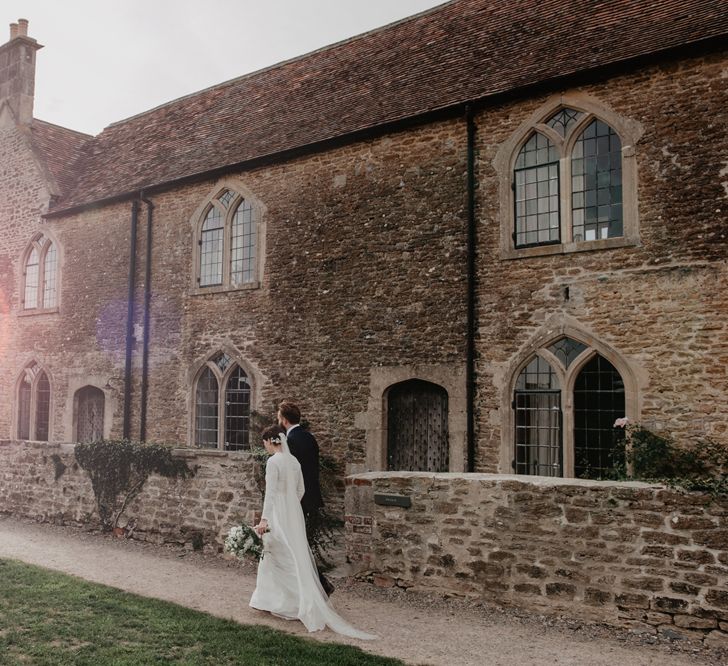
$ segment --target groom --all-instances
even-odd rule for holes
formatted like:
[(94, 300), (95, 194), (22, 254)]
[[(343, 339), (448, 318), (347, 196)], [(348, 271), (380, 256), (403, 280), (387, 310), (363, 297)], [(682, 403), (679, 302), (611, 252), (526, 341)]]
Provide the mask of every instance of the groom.
[[(279, 424), (285, 429), (289, 448), (292, 455), (296, 457), (301, 466), (305, 492), (301, 500), (305, 521), (308, 541), (311, 545), (320, 525), (320, 509), (323, 505), (319, 474), (319, 448), (315, 438), (312, 434), (301, 427), (301, 412), (297, 405), (288, 401), (284, 401), (279, 404), (277, 416)], [(328, 596), (334, 591), (334, 587), (319, 570), (319, 579), (324, 590)]]

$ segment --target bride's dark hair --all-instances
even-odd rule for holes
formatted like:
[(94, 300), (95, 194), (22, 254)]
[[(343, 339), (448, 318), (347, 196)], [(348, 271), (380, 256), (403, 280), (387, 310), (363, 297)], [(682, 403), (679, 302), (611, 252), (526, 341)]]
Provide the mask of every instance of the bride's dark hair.
[(265, 440), (277, 439), (279, 434), (284, 434), (285, 430), (279, 425), (270, 426), (263, 431), (261, 435), (262, 439)]

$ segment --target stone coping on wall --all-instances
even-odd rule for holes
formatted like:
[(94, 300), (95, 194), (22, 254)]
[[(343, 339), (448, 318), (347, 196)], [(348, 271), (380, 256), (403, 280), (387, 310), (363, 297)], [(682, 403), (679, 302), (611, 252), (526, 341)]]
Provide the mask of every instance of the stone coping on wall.
[(524, 475), (483, 473), (444, 473), (380, 471), (355, 474), (346, 477), (346, 485), (366, 485), (366, 482), (378, 479), (391, 479), (398, 478), (407, 479), (426, 478), (448, 480), (464, 479), (469, 482), (488, 481), (498, 482), (505, 481), (514, 481), (539, 486), (564, 486), (597, 487), (652, 488), (658, 489), (667, 487), (665, 485), (635, 481), (610, 481)]
[[(177, 457), (184, 458), (229, 458), (236, 459), (243, 458), (251, 455), (251, 451), (227, 451), (212, 449), (206, 449), (190, 447), (179, 447), (171, 446), (172, 454)], [(16, 440), (4, 439), (0, 441), (0, 446), (24, 446), (36, 449), (57, 450), (63, 453), (72, 453), (75, 447), (75, 443), (63, 442), (54, 442), (27, 440)]]

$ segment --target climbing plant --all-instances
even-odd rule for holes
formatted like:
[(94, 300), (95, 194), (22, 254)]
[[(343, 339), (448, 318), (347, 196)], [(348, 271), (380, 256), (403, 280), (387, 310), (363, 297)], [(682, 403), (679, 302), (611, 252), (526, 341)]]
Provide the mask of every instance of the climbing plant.
[(158, 444), (144, 444), (128, 440), (101, 440), (90, 443), (77, 443), (74, 451), (76, 460), (82, 469), (86, 471), (90, 478), (102, 529), (109, 531), (118, 526), (119, 519), (129, 504), (141, 491), (150, 475), (154, 473), (171, 478), (188, 478), (194, 474), (185, 461), (174, 457), (169, 447)]
[(618, 439), (617, 445), (613, 453), (613, 473), (610, 478), (621, 479), (629, 479), (653, 482), (661, 482), (673, 487), (706, 492), (716, 495), (728, 495), (728, 449), (709, 439), (704, 439), (688, 445), (679, 446), (669, 437), (654, 432), (639, 424), (629, 424), (624, 427), (624, 436)]

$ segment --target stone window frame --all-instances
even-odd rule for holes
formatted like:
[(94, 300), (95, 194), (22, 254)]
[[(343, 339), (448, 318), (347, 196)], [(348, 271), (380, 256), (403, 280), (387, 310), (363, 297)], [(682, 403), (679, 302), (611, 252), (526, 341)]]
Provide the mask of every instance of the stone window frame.
[[(636, 147), (644, 131), (641, 123), (620, 115), (603, 103), (584, 93), (570, 92), (552, 96), (524, 121), (512, 135), (500, 146), (493, 161), (499, 182), (500, 235), (500, 258), (505, 260), (639, 245), (638, 186)], [(571, 151), (576, 140), (589, 123), (596, 119), (603, 121), (615, 131), (621, 141), (623, 214), (623, 235), (619, 237), (573, 242), (571, 238), (572, 230), (571, 199)], [(515, 226), (515, 194), (512, 187), (515, 164), (519, 153), (534, 131), (538, 131), (555, 144), (560, 153), (559, 166), (560, 189), (559, 194), (561, 243), (516, 248), (513, 237)], [(570, 131), (566, 142), (557, 131), (545, 124), (549, 117), (561, 109), (566, 107), (581, 111), (584, 115)]]
[[(238, 181), (224, 180), (214, 186), (196, 209), (190, 219), (193, 243), (190, 295), (197, 295), (235, 291), (242, 291), (260, 288), (263, 279), (266, 245), (266, 208), (257, 196), (247, 187)], [(200, 276), (201, 244), (202, 229), (208, 212), (225, 190), (232, 191), (234, 198), (224, 215), (223, 238), (223, 276), (221, 285), (200, 286), (199, 281)], [(239, 204), (244, 200), (252, 206), (256, 227), (256, 255), (254, 280), (245, 284), (232, 285), (230, 279), (232, 219)]]
[[(513, 402), (516, 383), (521, 372), (535, 356), (539, 356), (549, 363), (558, 377), (561, 389), (563, 478), (574, 478), (574, 388), (576, 380), (584, 366), (598, 354), (611, 363), (619, 373), (624, 383), (625, 393), (625, 416), (633, 423), (640, 420), (642, 387), (645, 383), (644, 374), (638, 366), (629, 362), (615, 349), (581, 328), (570, 323), (560, 323), (549, 327), (519, 352), (517, 359), (508, 367), (501, 403), (501, 447), (499, 461), (499, 473), (514, 474), (512, 463), (515, 457), (515, 414)], [(547, 348), (563, 337), (568, 337), (583, 344), (586, 348), (565, 368), (557, 357)]]
[(353, 474), (367, 471), (386, 471), (388, 438), (387, 419), (387, 395), (390, 388), (403, 382), (411, 380), (420, 380), (432, 383), (444, 388), (448, 396), (449, 472), (463, 473), (467, 471), (467, 421), (466, 376), (465, 366), (461, 364), (435, 364), (427, 365), (382, 366), (371, 368), (369, 394), (367, 410), (356, 414), (354, 418), (355, 427), (365, 432), (366, 443), (365, 460), (363, 464), (348, 465), (347, 474)]
[[(229, 451), (224, 449), (224, 423), (225, 417), (224, 410), (218, 409), (218, 447), (209, 449), (198, 447), (196, 442), (197, 390), (198, 382), (206, 368), (211, 368), (218, 382), (218, 405), (223, 404), (227, 381), (236, 367), (240, 367), (246, 374), (249, 380), (251, 391), (250, 409), (251, 413), (258, 411), (261, 403), (261, 394), (262, 378), (258, 370), (237, 351), (232, 345), (222, 344), (217, 347), (214, 352), (210, 353), (193, 365), (188, 376), (188, 384), (192, 389), (188, 392), (189, 400), (188, 447), (203, 451), (215, 451), (228, 454), (249, 453), (249, 449), (241, 451)], [(232, 362), (225, 372), (221, 373), (214, 360), (220, 353), (226, 354)]]
[[(30, 398), (29, 433), (28, 441), (51, 441), (52, 437), (55, 401), (53, 388), (55, 384), (54, 377), (45, 364), (41, 363), (37, 358), (30, 358), (23, 366), (16, 379), (13, 393), (15, 401), (12, 417), (11, 430), (14, 438), (20, 439), (19, 434), (20, 421), (19, 417), (20, 403), (20, 388), (26, 372), (31, 366), (36, 365), (39, 369), (31, 384)], [(37, 383), (42, 372), (46, 375), (49, 385), (48, 430), (48, 440), (36, 440), (37, 414)]]
[[(61, 268), (63, 261), (63, 250), (55, 235), (47, 230), (41, 230), (32, 236), (21, 256), (20, 265), (20, 275), (18, 301), (18, 316), (25, 316), (58, 313), (60, 309), (61, 283)], [(25, 299), (27, 264), (33, 249), (37, 249), (39, 257), (38, 284), (36, 298), (40, 305), (33, 308), (25, 308)], [(42, 306), (44, 294), (43, 295), (45, 276), (46, 256), (52, 245), (56, 250), (56, 272), (55, 276), (56, 284), (56, 301), (54, 305), (46, 308)]]

